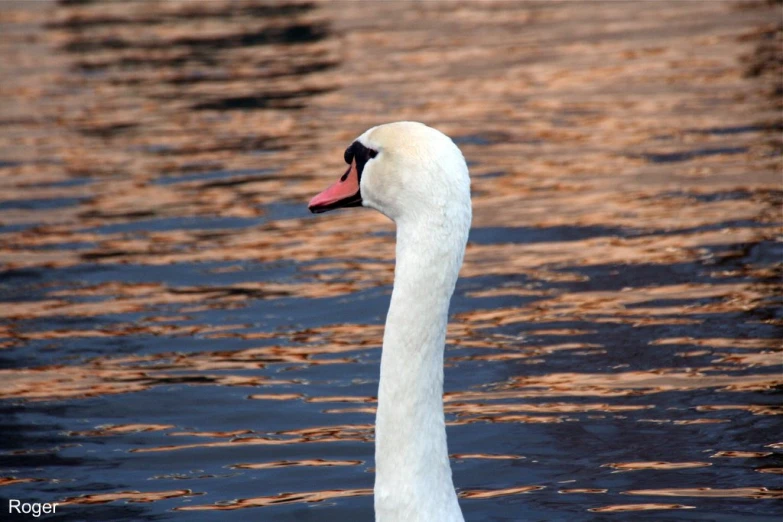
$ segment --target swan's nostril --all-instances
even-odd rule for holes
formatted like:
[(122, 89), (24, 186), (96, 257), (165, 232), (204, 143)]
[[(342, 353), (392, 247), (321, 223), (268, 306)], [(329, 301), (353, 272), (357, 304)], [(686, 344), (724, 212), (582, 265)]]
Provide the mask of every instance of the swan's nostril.
[(339, 181), (341, 182), (345, 182), (347, 179), (351, 170), (352, 166), (351, 164), (346, 171), (341, 177)]

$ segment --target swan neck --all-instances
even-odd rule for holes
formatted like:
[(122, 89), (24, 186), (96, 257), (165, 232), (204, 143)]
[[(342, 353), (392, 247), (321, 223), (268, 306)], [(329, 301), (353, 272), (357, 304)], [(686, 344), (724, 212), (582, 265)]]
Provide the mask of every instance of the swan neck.
[(375, 497), (376, 521), (417, 520), (463, 521), (454, 489), (448, 454), (443, 406), (443, 363), (449, 304), (463, 258), (467, 230), (455, 232), (449, 222), (440, 223), (430, 220), (417, 222), (398, 222), (395, 281), (384, 333), (376, 423), (376, 474)]

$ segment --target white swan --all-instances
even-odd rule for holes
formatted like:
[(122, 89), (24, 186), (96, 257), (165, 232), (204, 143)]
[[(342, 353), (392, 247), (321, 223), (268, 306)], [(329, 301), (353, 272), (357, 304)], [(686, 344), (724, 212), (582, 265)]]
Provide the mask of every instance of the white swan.
[(449, 304), (462, 262), (471, 221), (470, 183), (467, 166), (461, 152), (448, 136), (418, 122), (396, 122), (372, 128), (360, 136), (345, 152), (345, 161), (350, 165), (340, 180), (312, 199), (308, 207), (315, 213), (348, 206), (363, 206), (376, 209), (393, 220), (397, 227), (395, 280), (383, 338), (375, 432), (376, 469), (374, 494), (375, 518), (377, 522), (463, 522), (463, 518), (454, 488), (448, 454), (443, 405), (443, 358)]

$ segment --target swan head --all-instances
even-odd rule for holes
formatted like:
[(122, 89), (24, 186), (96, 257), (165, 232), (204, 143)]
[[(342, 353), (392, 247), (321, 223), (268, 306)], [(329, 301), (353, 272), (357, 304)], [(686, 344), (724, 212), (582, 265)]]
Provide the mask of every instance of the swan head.
[(345, 151), (344, 158), (349, 167), (338, 181), (311, 199), (309, 206), (312, 213), (320, 213), (338, 208), (362, 206), (375, 209), (397, 222), (429, 216), (438, 216), (448, 219), (459, 218), (452, 213), (457, 210), (469, 225), (471, 212), (470, 197), (470, 183), (467, 166), (461, 152), (449, 137), (437, 130), (418, 122), (395, 122), (371, 128), (358, 137)]

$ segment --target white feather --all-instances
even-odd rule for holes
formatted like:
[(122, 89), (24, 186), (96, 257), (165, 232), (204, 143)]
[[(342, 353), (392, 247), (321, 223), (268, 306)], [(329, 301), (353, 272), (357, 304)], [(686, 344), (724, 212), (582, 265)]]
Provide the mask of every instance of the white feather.
[(364, 206), (375, 208), (395, 221), (397, 228), (395, 279), (383, 340), (375, 434), (376, 453), (375, 522), (462, 522), (463, 518), (454, 488), (448, 454), (443, 405), (443, 358), (449, 306), (463, 258), (471, 221), (470, 180), (464, 158), (452, 140), (438, 131), (419, 123), (399, 122), (371, 128), (358, 139), (361, 143), (380, 152), (364, 168), (360, 186)]

